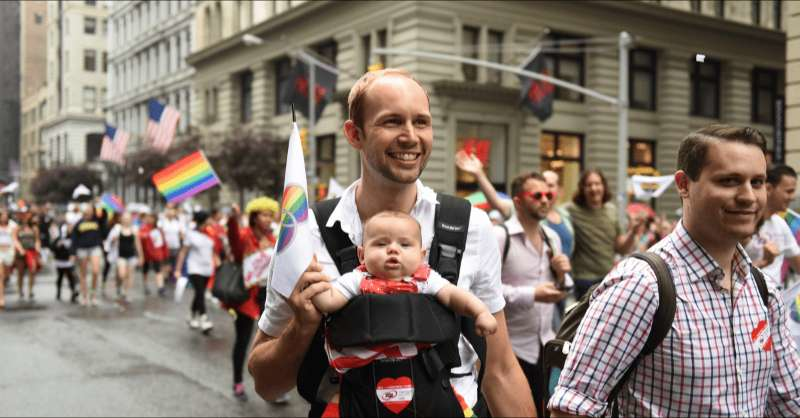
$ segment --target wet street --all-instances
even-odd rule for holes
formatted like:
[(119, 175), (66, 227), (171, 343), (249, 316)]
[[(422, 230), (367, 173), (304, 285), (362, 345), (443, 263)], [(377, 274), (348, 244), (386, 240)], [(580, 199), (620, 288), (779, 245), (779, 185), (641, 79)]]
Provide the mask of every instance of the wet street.
[[(242, 402), (232, 397), (232, 375), (231, 352), (233, 341), (233, 322), (229, 314), (207, 302), (210, 316), (215, 326), (209, 337), (189, 329), (185, 322), (192, 291), (188, 289), (180, 303), (173, 302), (171, 290), (168, 300), (154, 296), (144, 298), (140, 275), (133, 291), (130, 308), (124, 312), (110, 299), (103, 299), (99, 307), (85, 308), (69, 303), (69, 291), (64, 283), (64, 301), (55, 301), (55, 278), (51, 272), (40, 273), (35, 290), (36, 302), (19, 302), (16, 292), (16, 277), (11, 281), (13, 292), (6, 294), (7, 309), (0, 313), (0, 414), (6, 416), (305, 416), (308, 405), (293, 392), (287, 405), (270, 405), (254, 393), (252, 380), (245, 369), (245, 383), (250, 400)], [(113, 278), (109, 275), (108, 295), (114, 295)]]

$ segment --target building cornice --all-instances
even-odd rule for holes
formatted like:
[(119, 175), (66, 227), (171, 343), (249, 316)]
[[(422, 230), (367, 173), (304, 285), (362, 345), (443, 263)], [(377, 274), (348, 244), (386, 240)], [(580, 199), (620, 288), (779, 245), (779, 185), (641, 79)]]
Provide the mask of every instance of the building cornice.
[(104, 123), (106, 119), (101, 115), (91, 115), (69, 114), (65, 114), (46, 121), (42, 122), (39, 129), (42, 130), (48, 129), (53, 127), (64, 122), (73, 121), (91, 122)]
[(208, 60), (216, 58), (220, 54), (233, 49), (237, 47), (245, 45), (242, 39), (242, 35), (247, 34), (252, 34), (257, 36), (268, 32), (306, 16), (310, 13), (325, 8), (334, 3), (332, 0), (321, 0), (317, 1), (308, 1), (292, 8), (266, 20), (246, 29), (240, 31), (228, 37), (202, 49), (191, 53), (186, 58), (186, 63), (196, 67), (203, 64)]

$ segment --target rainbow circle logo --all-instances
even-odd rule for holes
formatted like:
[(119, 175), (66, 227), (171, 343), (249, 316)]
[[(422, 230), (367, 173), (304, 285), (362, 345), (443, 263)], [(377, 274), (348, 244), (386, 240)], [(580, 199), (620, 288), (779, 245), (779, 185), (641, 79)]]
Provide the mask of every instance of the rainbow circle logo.
[(306, 221), (308, 217), (308, 205), (305, 190), (302, 186), (291, 184), (285, 188), (282, 200), (281, 219), (281, 225), (277, 245), (277, 252), (281, 254), (292, 242), (297, 229), (298, 224)]

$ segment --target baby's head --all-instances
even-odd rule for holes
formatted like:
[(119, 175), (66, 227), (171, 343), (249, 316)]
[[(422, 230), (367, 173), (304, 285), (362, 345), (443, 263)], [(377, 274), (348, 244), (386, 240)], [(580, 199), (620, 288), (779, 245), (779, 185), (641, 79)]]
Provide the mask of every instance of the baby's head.
[(365, 264), (368, 272), (377, 276), (388, 279), (398, 279), (413, 274), (424, 260), (427, 252), (422, 246), (420, 225), (415, 219), (406, 213), (395, 211), (383, 211), (369, 218), (364, 227), (362, 246), (358, 246), (358, 254), (360, 262)]

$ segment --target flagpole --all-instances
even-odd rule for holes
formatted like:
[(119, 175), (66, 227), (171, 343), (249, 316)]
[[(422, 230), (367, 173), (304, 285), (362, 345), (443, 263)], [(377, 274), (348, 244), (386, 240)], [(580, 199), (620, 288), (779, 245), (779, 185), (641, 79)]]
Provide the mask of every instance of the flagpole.
[(315, 73), (316, 66), (314, 61), (308, 61), (309, 74), (309, 82), (308, 107), (309, 111), (308, 120), (308, 124), (307, 141), (309, 153), (308, 158), (308, 165), (306, 169), (307, 173), (308, 183), (313, 186), (309, 187), (308, 200), (311, 204), (315, 201), (316, 195), (316, 184), (317, 180), (316, 175), (316, 145), (314, 130), (315, 130), (316, 108), (316, 102), (315, 98), (316, 88), (316, 77)]

